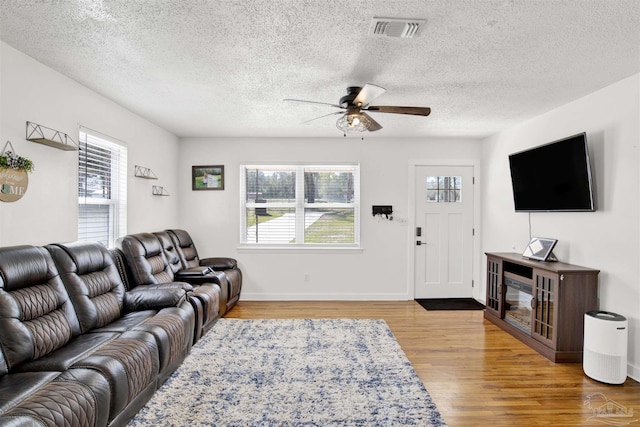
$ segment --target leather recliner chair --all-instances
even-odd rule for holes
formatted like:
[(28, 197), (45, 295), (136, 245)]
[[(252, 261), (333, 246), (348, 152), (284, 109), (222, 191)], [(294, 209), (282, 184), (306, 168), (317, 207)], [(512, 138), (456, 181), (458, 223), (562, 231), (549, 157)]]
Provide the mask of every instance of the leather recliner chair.
[(154, 288), (175, 287), (180, 287), (191, 290), (188, 295), (193, 303), (201, 305), (201, 329), (196, 335), (196, 339), (208, 331), (215, 323), (219, 316), (220, 294), (220, 287), (212, 282), (205, 282), (192, 285), (186, 282), (177, 281), (158, 237), (151, 233), (140, 233), (123, 236), (115, 243), (124, 256), (129, 275), (129, 282), (132, 289), (150, 287)]
[(2, 368), (0, 374), (0, 425), (14, 427), (49, 426), (106, 426), (108, 422), (111, 395), (109, 384), (106, 378), (98, 372), (91, 369), (73, 369), (62, 372), (41, 372), (7, 373), (8, 369), (5, 358), (0, 354), (0, 364)]
[(177, 289), (170, 292), (164, 292), (159, 290), (137, 289), (127, 292), (111, 254), (105, 247), (98, 243), (76, 242), (68, 244), (53, 244), (45, 247), (51, 254), (69, 295), (79, 320), (81, 333), (89, 333), (139, 331), (146, 331), (155, 337), (159, 353), (159, 369), (158, 388), (180, 364), (191, 350), (195, 326), (195, 318), (192, 307), (186, 299), (186, 292)]
[(159, 239), (165, 255), (171, 269), (174, 273), (174, 280), (177, 280), (189, 283), (195, 286), (205, 283), (214, 283), (219, 286), (220, 290), (219, 297), (219, 318), (227, 312), (228, 284), (227, 276), (223, 272), (215, 271), (210, 266), (193, 266), (186, 269), (181, 261), (174, 243), (168, 231), (152, 233)]
[(242, 271), (238, 268), (236, 259), (225, 257), (220, 257), (200, 258), (194, 243), (191, 237), (187, 231), (179, 229), (169, 229), (168, 232), (172, 239), (183, 269), (187, 269), (202, 266), (206, 266), (210, 267), (216, 272), (223, 272), (227, 280), (227, 290), (223, 289), (222, 293), (226, 299), (226, 306), (224, 310), (221, 309), (221, 316), (231, 309), (237, 302), (240, 297), (242, 286)]
[[(141, 293), (127, 297), (122, 286), (111, 282), (118, 275), (106, 252), (100, 251), (65, 262), (69, 268), (64, 270), (68, 280), (74, 274), (82, 275), (89, 271), (86, 281), (80, 280), (69, 288), (83, 291), (82, 282), (90, 294), (73, 296), (77, 302), (95, 303), (96, 316), (76, 313), (74, 305), (50, 253), (44, 248), (32, 246), (0, 247), (0, 398), (0, 424), (17, 425), (73, 425), (122, 426), (150, 399), (158, 384), (160, 369), (159, 335), (147, 326), (158, 326), (150, 321), (156, 314), (140, 320), (134, 315), (123, 321), (127, 310), (135, 311), (136, 304), (157, 303), (158, 298), (167, 298), (171, 293), (160, 295), (152, 292), (148, 301)], [(175, 323), (184, 328), (183, 318), (172, 313), (161, 322)], [(185, 298), (184, 291), (172, 293), (172, 305), (180, 305)], [(110, 323), (121, 321), (121, 333), (109, 329)]]

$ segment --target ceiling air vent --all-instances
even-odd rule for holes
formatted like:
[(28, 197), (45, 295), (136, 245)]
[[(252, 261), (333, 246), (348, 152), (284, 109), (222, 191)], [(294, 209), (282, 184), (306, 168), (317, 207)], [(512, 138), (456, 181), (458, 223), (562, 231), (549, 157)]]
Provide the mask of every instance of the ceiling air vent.
[(417, 36), (426, 22), (425, 20), (387, 18), (373, 18), (370, 29), (370, 35), (406, 38), (413, 38)]

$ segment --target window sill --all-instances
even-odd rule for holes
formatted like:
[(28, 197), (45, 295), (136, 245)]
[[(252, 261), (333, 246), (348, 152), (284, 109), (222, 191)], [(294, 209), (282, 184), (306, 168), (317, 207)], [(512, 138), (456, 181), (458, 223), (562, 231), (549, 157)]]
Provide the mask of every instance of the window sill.
[(346, 247), (342, 246), (305, 246), (283, 245), (240, 245), (237, 249), (239, 253), (246, 252), (244, 253), (253, 252), (265, 252), (296, 253), (362, 253), (365, 249), (360, 246), (350, 246)]

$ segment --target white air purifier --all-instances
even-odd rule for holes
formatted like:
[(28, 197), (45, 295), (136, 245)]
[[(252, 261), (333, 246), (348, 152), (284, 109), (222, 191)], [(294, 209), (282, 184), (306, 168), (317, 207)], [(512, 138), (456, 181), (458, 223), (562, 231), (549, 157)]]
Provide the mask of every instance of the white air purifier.
[(603, 311), (588, 311), (584, 317), (584, 337), (583, 360), (583, 370), (586, 375), (595, 380), (610, 384), (621, 384), (625, 382), (627, 369), (627, 359), (628, 321), (624, 316), (614, 313)]

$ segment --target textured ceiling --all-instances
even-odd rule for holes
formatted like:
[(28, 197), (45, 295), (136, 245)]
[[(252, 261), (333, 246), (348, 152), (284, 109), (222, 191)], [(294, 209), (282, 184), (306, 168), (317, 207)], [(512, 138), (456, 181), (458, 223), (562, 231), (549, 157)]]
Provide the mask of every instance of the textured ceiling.
[[(325, 106), (283, 103), (282, 98), (295, 98), (337, 103), (348, 86), (376, 83), (388, 90), (372, 104), (432, 107), (429, 118), (377, 113), (373, 117), (385, 128), (366, 137), (486, 136), (543, 113), (634, 74), (640, 72), (640, 0), (351, 0), (347, 1), (319, 0), (136, 0), (0, 0), (0, 38), (17, 49), (181, 137), (241, 136), (340, 137), (333, 115), (304, 124), (300, 122), (335, 111)], [(415, 39), (404, 39), (368, 35), (373, 17), (425, 19), (426, 25)]]

